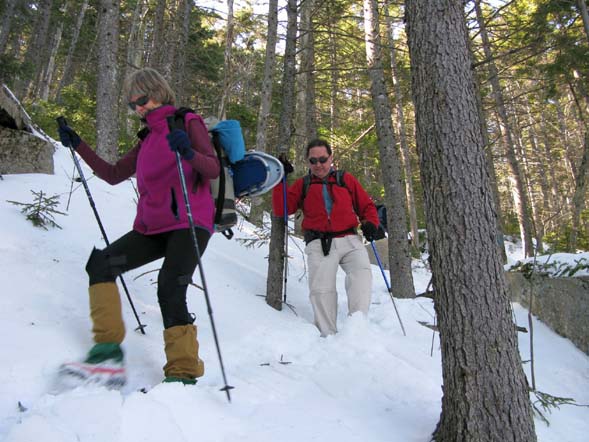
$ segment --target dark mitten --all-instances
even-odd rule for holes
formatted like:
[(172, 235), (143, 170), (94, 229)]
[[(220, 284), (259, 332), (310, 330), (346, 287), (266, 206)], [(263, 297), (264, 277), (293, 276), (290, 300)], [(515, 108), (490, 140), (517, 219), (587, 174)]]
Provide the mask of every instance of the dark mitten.
[(179, 129), (175, 129), (167, 135), (167, 139), (169, 143), (171, 150), (180, 154), (182, 158), (186, 160), (190, 160), (194, 157), (195, 153), (191, 146), (190, 140), (187, 133), (183, 130)]
[(376, 237), (378, 230), (378, 228), (372, 223), (368, 221), (362, 224), (361, 229), (366, 240), (370, 242), (371, 242), (377, 239)]
[(61, 142), (64, 146), (68, 147), (72, 147), (73, 149), (77, 149), (81, 142), (81, 139), (77, 133), (67, 125), (62, 125), (64, 126), (59, 126), (58, 130)]
[(287, 175), (293, 172), (294, 172), (294, 168), (287, 158), (286, 154), (281, 154), (278, 158), (281, 163), (282, 163), (284, 170), (285, 175)]

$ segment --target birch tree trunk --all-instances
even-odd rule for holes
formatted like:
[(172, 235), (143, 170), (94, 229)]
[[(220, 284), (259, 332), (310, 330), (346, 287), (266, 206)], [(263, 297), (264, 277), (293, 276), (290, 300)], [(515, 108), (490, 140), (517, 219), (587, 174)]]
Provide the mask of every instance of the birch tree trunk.
[(503, 94), (499, 79), (499, 75), (498, 70), (493, 60), (493, 55), (491, 49), (490, 41), (480, 5), (480, 0), (475, 0), (475, 7), (485, 56), (488, 62), (489, 78), (491, 84), (497, 112), (499, 118), (501, 134), (506, 152), (506, 156), (511, 174), (510, 179), (512, 183), (512, 194), (517, 215), (522, 243), (523, 249), (526, 257), (533, 256), (534, 252), (532, 240), (532, 225), (529, 213), (529, 199), (525, 189), (524, 181), (515, 152), (515, 146), (506, 108)]
[(502, 264), (495, 244), (496, 223), (480, 125), (464, 12), (464, 3), (460, 0), (407, 0), (406, 5), (406, 21), (412, 72), (412, 84), (417, 126), (417, 145), (419, 150), (431, 263), (435, 290), (434, 299), (440, 333), (443, 382), (442, 413), (433, 439), (438, 442), (535, 442), (536, 438), (527, 382), (522, 368)]
[(98, 61), (98, 75), (96, 117), (97, 129), (97, 146), (96, 151), (105, 161), (115, 162), (118, 157), (118, 105), (119, 89), (117, 56), (118, 50), (119, 26), (119, 11), (120, 5), (119, 0), (101, 0), (100, 5), (98, 41), (100, 42), (98, 49), (99, 54)]
[[(279, 153), (287, 153), (291, 142), (293, 114), (295, 106), (296, 46), (297, 18), (297, 0), (288, 0), (287, 7), (287, 30), (285, 48), (282, 87), (282, 108), (279, 125), (278, 148)], [(277, 310), (282, 310), (283, 280), (285, 265), (285, 226), (284, 217), (272, 216), (266, 295), (266, 303)]]
[(407, 238), (406, 215), (405, 199), (399, 162), (395, 148), (396, 144), (392, 127), (391, 107), (386, 88), (381, 58), (377, 0), (364, 0), (364, 24), (368, 72), (371, 82), (371, 93), (375, 119), (387, 211), (389, 257), (389, 265), (392, 294), (397, 297), (410, 298), (415, 296), (411, 264), (411, 258)]

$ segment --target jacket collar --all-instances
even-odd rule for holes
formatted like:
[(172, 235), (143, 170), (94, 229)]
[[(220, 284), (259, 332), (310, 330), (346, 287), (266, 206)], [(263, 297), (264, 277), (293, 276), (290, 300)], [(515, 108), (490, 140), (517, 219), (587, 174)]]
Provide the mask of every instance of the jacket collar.
[(154, 109), (145, 115), (145, 120), (147, 124), (150, 128), (161, 125), (163, 121), (167, 126), (166, 117), (172, 115), (173, 115), (176, 109), (173, 105), (163, 105), (155, 109)]

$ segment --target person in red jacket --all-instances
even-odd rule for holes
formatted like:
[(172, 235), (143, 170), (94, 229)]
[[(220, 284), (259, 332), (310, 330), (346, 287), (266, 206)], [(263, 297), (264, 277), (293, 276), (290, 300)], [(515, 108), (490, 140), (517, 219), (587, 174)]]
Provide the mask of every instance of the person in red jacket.
[(76, 378), (86, 382), (121, 385), (126, 381), (121, 344), (125, 335), (119, 292), (115, 281), (118, 275), (159, 259), (163, 260), (158, 276), (157, 294), (163, 321), (166, 362), (164, 369), (166, 382), (175, 381), (192, 385), (204, 372), (204, 366), (198, 355), (199, 346), (196, 335), (195, 317), (187, 310), (186, 291), (198, 263), (193, 243), (176, 160), (176, 153), (180, 154), (188, 191), (188, 198), (193, 216), (198, 247), (202, 256), (213, 231), (214, 206), (209, 181), (220, 174), (220, 165), (203, 120), (199, 115), (190, 112), (184, 116), (185, 130), (175, 129), (170, 133), (166, 117), (175, 115), (175, 96), (167, 81), (155, 69), (145, 68), (134, 72), (126, 79), (125, 88), (129, 106), (146, 125), (148, 133), (114, 165), (104, 161), (68, 126), (62, 126), (59, 131), (62, 144), (72, 147), (87, 163), (98, 177), (113, 185), (136, 175), (139, 196), (133, 229), (102, 250), (93, 249), (86, 266), (89, 279), (90, 313), (93, 325), (94, 344), (84, 361), (63, 364), (60, 371), (67, 378)]
[[(365, 238), (369, 241), (374, 240), (379, 222), (376, 208), (372, 200), (356, 178), (348, 172), (342, 174), (343, 182), (338, 183), (338, 174), (332, 164), (333, 160), (332, 149), (326, 140), (315, 139), (306, 146), (306, 157), (310, 167), (308, 182), (305, 186), (305, 178), (300, 178), (287, 188), (287, 210), (289, 215), (301, 208), (304, 218), (302, 224), (306, 246), (305, 251), (308, 257), (310, 301), (314, 312), (314, 321), (323, 337), (337, 333), (337, 302), (336, 279), (337, 270), (340, 265), (346, 274), (345, 286), (347, 294), (349, 315), (359, 311), (367, 314), (371, 299), (372, 272), (367, 252), (357, 232), (357, 228), (360, 223)], [(280, 184), (274, 188), (272, 198), (274, 215), (284, 217), (284, 186)], [(293, 172), (293, 167), (284, 156), (280, 156), (286, 174)]]

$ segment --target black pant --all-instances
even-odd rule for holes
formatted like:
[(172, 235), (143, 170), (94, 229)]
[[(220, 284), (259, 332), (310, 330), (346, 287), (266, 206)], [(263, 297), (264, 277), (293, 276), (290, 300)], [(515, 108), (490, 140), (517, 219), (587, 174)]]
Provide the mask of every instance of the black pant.
[[(134, 231), (129, 232), (102, 250), (93, 249), (86, 267), (90, 285), (105, 282), (114, 282), (117, 276), (129, 270), (134, 269), (163, 257), (163, 263), (158, 275), (158, 287), (157, 294), (165, 329), (178, 325), (192, 324), (194, 319), (187, 309), (186, 300), (187, 287), (198, 264), (190, 229), (181, 229), (153, 235), (144, 235)], [(199, 250), (202, 256), (211, 235), (207, 230), (200, 228), (195, 228)]]

